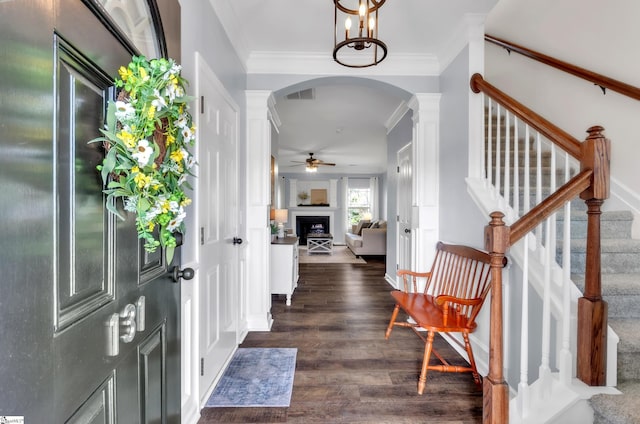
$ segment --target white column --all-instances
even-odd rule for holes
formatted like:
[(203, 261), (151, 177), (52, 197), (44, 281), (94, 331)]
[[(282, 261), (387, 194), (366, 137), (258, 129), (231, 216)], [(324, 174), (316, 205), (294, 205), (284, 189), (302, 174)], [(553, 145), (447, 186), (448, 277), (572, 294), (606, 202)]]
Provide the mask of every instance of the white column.
[(427, 93), (425, 94), (415, 94), (407, 105), (413, 110), (413, 120), (412, 165), (413, 173), (412, 196), (412, 269), (420, 271), (428, 271), (435, 256), (435, 246), (439, 237), (439, 129), (440, 113), (439, 104), (441, 95), (437, 93)]
[(246, 95), (246, 134), (247, 138), (246, 161), (246, 179), (247, 183), (246, 192), (247, 215), (246, 219), (247, 237), (247, 253), (245, 273), (247, 284), (245, 293), (246, 297), (247, 327), (248, 331), (264, 331), (270, 329), (273, 321), (271, 314), (270, 272), (270, 231), (269, 226), (271, 131), (269, 118), (271, 115), (269, 109), (274, 103), (271, 91), (261, 90), (247, 90)]

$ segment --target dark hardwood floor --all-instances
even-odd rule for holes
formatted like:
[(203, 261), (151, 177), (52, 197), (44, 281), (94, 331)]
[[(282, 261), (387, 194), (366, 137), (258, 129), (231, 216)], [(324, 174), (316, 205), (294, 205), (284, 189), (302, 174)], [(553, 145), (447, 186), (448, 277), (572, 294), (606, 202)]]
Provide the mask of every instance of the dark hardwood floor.
[[(368, 264), (301, 264), (299, 282), (290, 307), (285, 306), (284, 297), (274, 295), (272, 303), (274, 322), (271, 332), (251, 332), (240, 347), (298, 347), (297, 360), (291, 404), (288, 408), (204, 408), (198, 424), (223, 423), (446, 423), (452, 424), (480, 423), (482, 419), (482, 389), (475, 385), (470, 374), (429, 372), (425, 394), (417, 395), (417, 383), (424, 344), (410, 329), (395, 327), (388, 342), (384, 335), (394, 305), (389, 294), (391, 288), (384, 279), (384, 264), (382, 260), (368, 258)], [(445, 342), (437, 336), (436, 349), (451, 362), (465, 364), (464, 360)]]

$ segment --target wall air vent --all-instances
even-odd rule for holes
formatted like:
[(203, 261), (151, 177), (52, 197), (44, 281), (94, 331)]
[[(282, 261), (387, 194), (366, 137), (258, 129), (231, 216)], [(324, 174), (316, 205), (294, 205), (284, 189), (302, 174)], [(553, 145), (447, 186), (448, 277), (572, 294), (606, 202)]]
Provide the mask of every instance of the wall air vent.
[(313, 100), (315, 97), (315, 93), (314, 89), (307, 89), (289, 94), (285, 97), (289, 100)]

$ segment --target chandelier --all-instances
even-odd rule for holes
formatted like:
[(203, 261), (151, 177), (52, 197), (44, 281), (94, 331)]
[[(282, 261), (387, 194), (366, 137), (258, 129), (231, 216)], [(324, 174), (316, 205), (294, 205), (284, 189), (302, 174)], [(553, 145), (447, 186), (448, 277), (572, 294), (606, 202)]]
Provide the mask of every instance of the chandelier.
[[(387, 55), (387, 45), (378, 39), (378, 10), (387, 0), (333, 0), (335, 5), (334, 36), (334, 44), (333, 57), (335, 61), (344, 66), (355, 68), (362, 68), (379, 64)], [(352, 30), (352, 17), (356, 20), (355, 25)]]

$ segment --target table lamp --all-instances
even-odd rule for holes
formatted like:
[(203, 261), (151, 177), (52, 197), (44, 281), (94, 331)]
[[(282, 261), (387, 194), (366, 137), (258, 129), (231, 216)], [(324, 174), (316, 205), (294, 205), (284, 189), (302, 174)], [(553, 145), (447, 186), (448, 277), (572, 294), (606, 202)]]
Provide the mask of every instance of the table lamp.
[(278, 227), (278, 238), (284, 238), (284, 223), (287, 222), (288, 218), (288, 210), (286, 209), (276, 209), (275, 212), (275, 222), (277, 223)]

